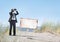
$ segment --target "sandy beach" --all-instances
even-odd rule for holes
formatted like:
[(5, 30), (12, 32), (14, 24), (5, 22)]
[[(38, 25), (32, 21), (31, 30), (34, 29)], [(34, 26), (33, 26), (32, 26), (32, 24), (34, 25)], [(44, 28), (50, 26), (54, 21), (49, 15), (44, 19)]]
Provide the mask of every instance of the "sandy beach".
[(28, 32), (18, 31), (16, 36), (10, 36), (7, 34), (5, 34), (5, 37), (4, 35), (0, 42), (60, 42), (60, 36), (52, 34), (48, 32), (40, 33)]

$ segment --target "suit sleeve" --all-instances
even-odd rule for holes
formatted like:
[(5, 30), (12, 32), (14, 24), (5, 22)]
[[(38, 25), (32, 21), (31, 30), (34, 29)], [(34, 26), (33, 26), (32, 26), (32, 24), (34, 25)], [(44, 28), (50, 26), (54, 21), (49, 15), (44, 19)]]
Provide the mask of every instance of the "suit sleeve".
[(17, 11), (16, 15), (18, 15), (19, 14), (17, 10), (16, 13)]
[(9, 12), (9, 15), (12, 15), (12, 12)]

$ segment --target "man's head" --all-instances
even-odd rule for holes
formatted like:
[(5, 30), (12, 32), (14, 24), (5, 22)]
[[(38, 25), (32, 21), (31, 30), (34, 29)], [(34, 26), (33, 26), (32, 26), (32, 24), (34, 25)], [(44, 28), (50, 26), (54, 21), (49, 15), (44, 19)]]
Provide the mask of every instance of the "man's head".
[(14, 9), (11, 9), (11, 12), (14, 12)]

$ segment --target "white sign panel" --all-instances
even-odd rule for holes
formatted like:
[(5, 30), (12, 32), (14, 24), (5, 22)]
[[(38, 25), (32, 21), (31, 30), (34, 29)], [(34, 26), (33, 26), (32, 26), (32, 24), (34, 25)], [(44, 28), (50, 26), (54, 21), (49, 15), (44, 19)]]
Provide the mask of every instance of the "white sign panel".
[(33, 19), (21, 18), (20, 21), (20, 27), (25, 28), (31, 28), (35, 29), (37, 27), (38, 21), (39, 20)]

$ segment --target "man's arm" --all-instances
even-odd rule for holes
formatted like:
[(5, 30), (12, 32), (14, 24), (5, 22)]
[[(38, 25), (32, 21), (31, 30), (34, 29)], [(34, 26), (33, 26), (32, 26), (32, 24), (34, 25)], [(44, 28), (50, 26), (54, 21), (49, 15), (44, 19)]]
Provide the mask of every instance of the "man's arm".
[(20, 14), (18, 12), (18, 11), (16, 11), (16, 15)]
[(12, 15), (12, 12), (9, 12), (9, 15)]

